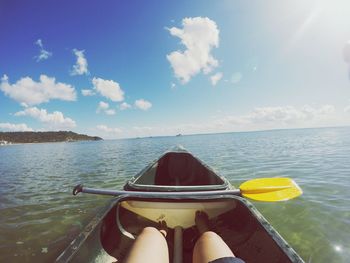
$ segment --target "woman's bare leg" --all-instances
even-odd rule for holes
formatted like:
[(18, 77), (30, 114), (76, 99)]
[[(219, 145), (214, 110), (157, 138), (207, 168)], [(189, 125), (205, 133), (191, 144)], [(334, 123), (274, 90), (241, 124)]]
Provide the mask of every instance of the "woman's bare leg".
[(222, 257), (234, 257), (234, 255), (230, 248), (229, 248), (219, 235), (209, 230), (208, 223), (208, 217), (205, 213), (201, 212), (197, 212), (195, 219), (198, 230), (200, 234), (200, 238), (196, 242), (193, 253), (193, 263), (206, 263)]
[(148, 262), (161, 263), (165, 263), (169, 262), (168, 248), (166, 240), (162, 233), (154, 227), (146, 227), (137, 238), (132, 247), (126, 259), (125, 263), (139, 263)]

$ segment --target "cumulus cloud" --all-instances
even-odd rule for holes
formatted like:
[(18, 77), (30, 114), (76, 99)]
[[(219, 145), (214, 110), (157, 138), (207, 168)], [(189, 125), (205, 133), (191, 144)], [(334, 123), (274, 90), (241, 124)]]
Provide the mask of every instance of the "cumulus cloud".
[(238, 116), (233, 115), (222, 117), (218, 117), (213, 123), (216, 128), (225, 131), (232, 130), (236, 131), (257, 130), (267, 129), (290, 128), (317, 127), (331, 125), (336, 121), (335, 115), (335, 107), (332, 105), (324, 105), (318, 108), (312, 107), (306, 104), (303, 108), (297, 108), (292, 106), (262, 107), (256, 108), (247, 114)]
[(91, 96), (95, 95), (95, 91), (94, 93), (93, 90), (87, 89), (82, 89), (81, 92), (83, 96)]
[(124, 103), (121, 103), (119, 108), (121, 109), (119, 110), (125, 110), (131, 108), (131, 105), (125, 102), (123, 102)]
[(109, 104), (105, 102), (101, 101), (100, 101), (98, 106), (98, 110), (105, 110), (109, 108)]
[(116, 113), (117, 112), (113, 109), (111, 109), (108, 103), (101, 101), (100, 100), (98, 107), (96, 111), (98, 113), (103, 112), (108, 115), (115, 115)]
[(88, 64), (86, 59), (84, 55), (85, 50), (81, 50), (73, 49), (73, 52), (76, 57), (76, 63), (77, 64), (73, 65), (73, 68), (71, 72), (71, 75), (79, 75), (88, 74)]
[(116, 113), (117, 112), (113, 109), (109, 109), (104, 111), (107, 115), (115, 115)]
[(169, 136), (178, 134), (215, 133), (222, 132), (245, 131), (250, 131), (270, 129), (293, 128), (299, 128), (316, 127), (337, 125), (337, 117), (335, 107), (332, 105), (325, 105), (318, 107), (312, 107), (306, 104), (306, 106), (299, 108), (292, 106), (263, 107), (255, 108), (246, 114), (240, 115), (224, 115), (221, 111), (215, 116), (211, 116), (204, 122), (195, 122), (161, 126), (135, 126), (128, 132), (128, 136), (132, 137), (153, 136)]
[(39, 55), (34, 57), (35, 58), (37, 62), (48, 59), (48, 58), (52, 56), (52, 52), (50, 52), (44, 49), (44, 47), (41, 39), (38, 39), (35, 43), (39, 48)]
[(215, 74), (210, 77), (211, 84), (214, 86), (222, 79), (223, 75), (223, 73), (221, 72), (219, 72)]
[(186, 123), (175, 123), (171, 125), (163, 125), (161, 124), (152, 126), (146, 125), (134, 126), (123, 130), (119, 137), (137, 137), (160, 136), (173, 136), (177, 134), (194, 134), (209, 133), (228, 132), (251, 131), (277, 129), (304, 128), (349, 125), (349, 119), (345, 116), (344, 112), (337, 112), (336, 108), (332, 105), (326, 105), (314, 106), (306, 105), (302, 107), (288, 106), (281, 106), (261, 107), (255, 108), (245, 114), (235, 115), (226, 114), (222, 111), (217, 111), (215, 115), (209, 116), (203, 121), (198, 121)]
[(55, 78), (51, 78), (45, 75), (40, 75), (39, 81), (37, 82), (33, 80), (29, 77), (22, 78), (15, 83), (10, 85), (8, 77), (5, 75), (1, 78), (0, 88), (6, 95), (20, 103), (23, 103), (27, 105), (35, 105), (50, 101), (52, 99), (57, 99), (69, 101), (73, 101), (76, 100), (76, 93), (74, 87), (68, 84), (56, 82)]
[(110, 133), (121, 133), (122, 131), (121, 129), (117, 128), (112, 128), (105, 125), (98, 125), (96, 128), (101, 131), (107, 132)]
[(105, 80), (101, 78), (93, 78), (92, 82), (95, 90), (101, 94), (103, 96), (113, 101), (119, 102), (124, 100), (124, 91), (123, 91), (118, 83), (112, 80)]
[(20, 131), (33, 131), (33, 129), (29, 127), (25, 124), (23, 123), (19, 124), (7, 123), (0, 123), (0, 130), (5, 131), (11, 131), (15, 132)]
[(96, 128), (97, 132), (104, 138), (110, 139), (114, 139), (120, 136), (122, 132), (123, 131), (119, 128), (114, 127), (114, 128), (106, 126), (107, 125), (97, 125)]
[(277, 124), (278, 122), (283, 124), (294, 123), (301, 121), (309, 121), (316, 118), (320, 118), (324, 116), (332, 113), (335, 111), (335, 107), (331, 105), (325, 105), (317, 109), (307, 105), (300, 109), (291, 106), (277, 107), (267, 107), (257, 108), (252, 112), (244, 117), (252, 123), (261, 122), (267, 123), (272, 122)]
[(136, 100), (135, 103), (135, 107), (137, 108), (145, 111), (152, 107), (152, 103), (148, 101), (143, 99), (138, 99), (140, 100)]
[(167, 58), (170, 63), (176, 77), (184, 84), (190, 81), (191, 78), (201, 72), (207, 74), (211, 72), (214, 68), (218, 66), (218, 62), (211, 53), (212, 49), (218, 47), (219, 43), (219, 29), (214, 21), (206, 17), (196, 17), (192, 18), (183, 18), (182, 23), (183, 29), (174, 27), (168, 29), (171, 35), (180, 38), (182, 44), (187, 48), (183, 51), (180, 50), (174, 51), (167, 55)]
[(48, 129), (55, 130), (59, 130), (70, 129), (76, 127), (76, 125), (75, 121), (70, 118), (68, 118), (64, 117), (63, 113), (58, 111), (54, 111), (53, 113), (49, 113), (44, 109), (40, 109), (36, 107), (28, 107), (30, 108), (26, 108), (22, 111), (17, 112), (13, 115), (18, 116), (29, 116), (33, 118), (38, 120), (46, 125)]
[(242, 130), (278, 128), (288, 128), (309, 127), (309, 125), (318, 124), (322, 123), (323, 120), (330, 120), (335, 111), (335, 107), (331, 105), (324, 105), (318, 108), (314, 108), (306, 104), (303, 108), (298, 108), (291, 106), (263, 107), (256, 108), (247, 114), (238, 116), (233, 115), (217, 118), (215, 125), (222, 127), (228, 127), (231, 125), (242, 128)]

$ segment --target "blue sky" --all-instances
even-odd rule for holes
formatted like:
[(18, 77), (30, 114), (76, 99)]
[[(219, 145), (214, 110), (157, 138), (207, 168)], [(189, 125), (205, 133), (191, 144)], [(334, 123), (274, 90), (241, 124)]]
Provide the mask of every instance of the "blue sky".
[(120, 1), (0, 1), (0, 131), (42, 130), (67, 130), (110, 138), (238, 131), (329, 126), (350, 125), (350, 17), (348, 13), (350, 4), (347, 0), (324, 1)]

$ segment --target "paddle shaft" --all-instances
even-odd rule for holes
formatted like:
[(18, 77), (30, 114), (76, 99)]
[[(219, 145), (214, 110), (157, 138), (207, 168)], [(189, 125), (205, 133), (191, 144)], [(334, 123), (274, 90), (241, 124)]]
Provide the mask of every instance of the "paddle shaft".
[(303, 193), (301, 189), (291, 178), (260, 178), (258, 179), (254, 179), (247, 181), (240, 185), (239, 189), (228, 190), (188, 191), (174, 191), (160, 192), (154, 191), (150, 192), (138, 191), (112, 190), (107, 190), (83, 187), (83, 185), (77, 185), (73, 191), (73, 196), (80, 192), (94, 194), (115, 196), (126, 195), (145, 197), (179, 197), (188, 198), (202, 196), (236, 195), (258, 201), (262, 201), (273, 202), (290, 200), (299, 196)]
[(130, 195), (146, 197), (177, 197), (175, 196), (187, 197), (189, 198), (195, 196), (211, 196), (231, 194), (232, 195), (240, 195), (240, 189), (226, 190), (204, 191), (198, 191), (184, 192), (186, 191), (178, 192), (147, 192), (135, 191), (113, 190), (108, 190), (92, 188), (84, 187), (81, 185), (77, 185), (73, 191), (73, 195), (77, 195), (79, 192), (93, 194), (104, 195), (115, 196), (126, 195), (124, 194)]

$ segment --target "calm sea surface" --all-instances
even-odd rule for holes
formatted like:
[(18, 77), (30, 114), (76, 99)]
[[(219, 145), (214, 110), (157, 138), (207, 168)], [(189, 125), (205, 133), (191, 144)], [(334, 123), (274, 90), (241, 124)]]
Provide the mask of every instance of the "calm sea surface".
[(212, 167), (220, 174), (228, 178), (236, 186), (248, 179), (264, 177), (287, 176), (293, 178), (300, 185), (304, 192), (303, 196), (291, 201), (276, 203), (254, 203), (261, 212), (302, 257), (306, 262), (329, 263), (345, 263), (350, 261), (350, 128), (324, 128), (320, 129), (306, 129), (190, 136), (136, 139), (93, 142), (31, 144), (0, 147), (0, 262), (52, 262), (69, 243), (100, 207), (108, 201), (108, 197), (87, 195), (71, 196), (73, 185), (83, 182), (86, 186), (113, 189), (119, 189), (127, 179), (139, 172), (146, 164), (155, 159), (170, 147), (181, 145)]

